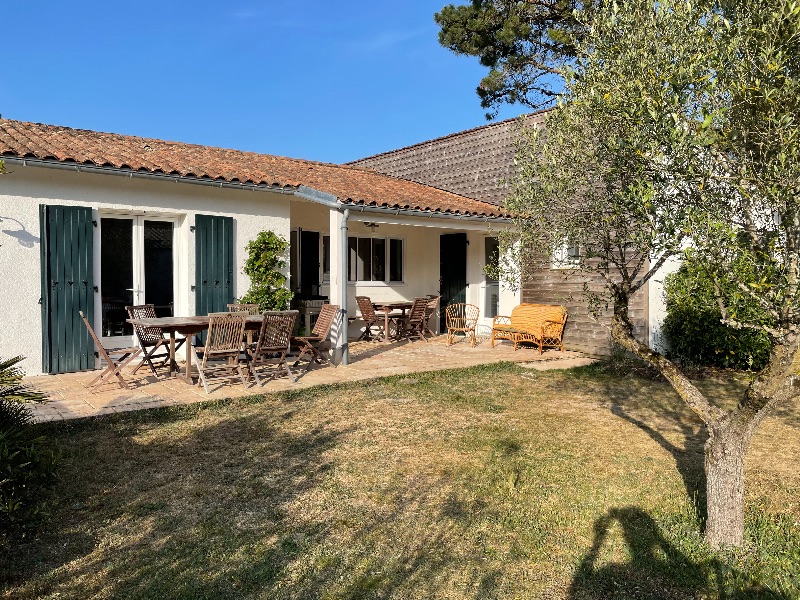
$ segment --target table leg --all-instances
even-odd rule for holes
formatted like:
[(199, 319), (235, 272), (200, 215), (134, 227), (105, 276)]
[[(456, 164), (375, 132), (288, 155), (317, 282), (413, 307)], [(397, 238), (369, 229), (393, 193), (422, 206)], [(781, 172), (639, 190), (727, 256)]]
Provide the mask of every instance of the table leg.
[(386, 307), (382, 307), (385, 317), (384, 340), (385, 343), (390, 343), (391, 341), (389, 333), (389, 312)]
[(177, 371), (176, 352), (175, 345), (176, 335), (174, 331), (170, 331), (170, 361), (168, 373), (168, 377), (173, 377)]
[(192, 350), (192, 339), (193, 335), (187, 334), (187, 340), (186, 345), (187, 349), (186, 362), (186, 368), (185, 381), (190, 385), (193, 383), (191, 371), (192, 371), (192, 367), (191, 358), (193, 353)]

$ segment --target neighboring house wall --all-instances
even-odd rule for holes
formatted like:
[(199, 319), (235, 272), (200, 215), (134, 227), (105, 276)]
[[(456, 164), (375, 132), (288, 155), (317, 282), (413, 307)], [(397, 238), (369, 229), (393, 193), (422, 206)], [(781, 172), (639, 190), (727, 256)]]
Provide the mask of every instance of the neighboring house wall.
[[(522, 301), (528, 303), (556, 304), (567, 306), (568, 319), (563, 338), (565, 348), (601, 356), (609, 356), (612, 352), (613, 346), (610, 334), (612, 308), (610, 304), (602, 307), (603, 311), (596, 320), (590, 316), (584, 294), (584, 283), (588, 281), (590, 291), (601, 291), (601, 282), (599, 277), (587, 278), (567, 269), (542, 269), (529, 276), (522, 286)], [(631, 299), (629, 314), (634, 326), (634, 334), (639, 340), (647, 341), (649, 333), (648, 316), (648, 291), (646, 287), (637, 292)]]
[[(40, 374), (42, 362), (42, 333), (40, 308), (41, 284), (39, 205), (66, 205), (91, 207), (93, 219), (118, 214), (175, 217), (175, 314), (194, 315), (195, 249), (192, 228), (197, 214), (234, 217), (234, 293), (238, 298), (248, 290), (249, 280), (241, 271), (245, 259), (245, 245), (262, 230), (271, 230), (288, 240), (289, 235), (290, 197), (270, 191), (235, 190), (166, 180), (151, 180), (13, 164), (6, 164), (8, 173), (0, 177), (0, 274), (4, 291), (0, 296), (0, 356), (25, 355), (26, 359), (22, 366), (28, 374)], [(100, 295), (95, 293), (95, 326), (99, 331)], [(99, 242), (95, 239), (95, 274), (99, 273)], [(19, 231), (23, 229), (30, 234), (21, 241)], [(101, 283), (97, 274), (94, 283), (100, 287)]]
[[(512, 119), (479, 127), (355, 161), (349, 164), (373, 169), (382, 173), (414, 180), (470, 197), (502, 205), (509, 191), (507, 183), (514, 177), (514, 158), (519, 119)], [(598, 322), (590, 317), (583, 296), (584, 280), (573, 277), (565, 279), (565, 271), (558, 269), (544, 269), (526, 277), (519, 294), (507, 289), (501, 291), (502, 305), (501, 314), (509, 314), (514, 305), (521, 302), (567, 305), (569, 315), (564, 341), (566, 347), (596, 355), (609, 355), (613, 349), (610, 334), (610, 314), (603, 315)], [(664, 315), (663, 296), (659, 280), (653, 284), (658, 288), (649, 292), (649, 284), (633, 297), (629, 313), (635, 324), (634, 334), (642, 341), (660, 340), (660, 328)], [(544, 123), (548, 110), (525, 116), (527, 125)], [(602, 284), (599, 276), (591, 279), (590, 288), (599, 290)], [(483, 308), (483, 300), (476, 296), (477, 303)]]

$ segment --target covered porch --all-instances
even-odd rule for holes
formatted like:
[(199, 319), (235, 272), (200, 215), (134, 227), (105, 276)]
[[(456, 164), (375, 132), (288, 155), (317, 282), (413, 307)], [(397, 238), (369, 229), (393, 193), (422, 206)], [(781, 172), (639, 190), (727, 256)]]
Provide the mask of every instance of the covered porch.
[(508, 314), (520, 301), (520, 292), (485, 274), (484, 268), (496, 258), (498, 250), (497, 233), (509, 223), (502, 217), (424, 210), (417, 207), (379, 206), (343, 201), (333, 196), (302, 186), (293, 199), (290, 214), (291, 229), (290, 288), (295, 293), (296, 305), (302, 311), (304, 305), (325, 301), (342, 307), (342, 317), (331, 332), (331, 349), (335, 363), (349, 362), (349, 341), (358, 339), (365, 327), (357, 306), (356, 296), (367, 296), (375, 303), (412, 301), (417, 297), (441, 297), (438, 311), (430, 318), (430, 330), (441, 333), (445, 330), (445, 307), (451, 303), (468, 303), (479, 307), (478, 334), (488, 335), (495, 314)]

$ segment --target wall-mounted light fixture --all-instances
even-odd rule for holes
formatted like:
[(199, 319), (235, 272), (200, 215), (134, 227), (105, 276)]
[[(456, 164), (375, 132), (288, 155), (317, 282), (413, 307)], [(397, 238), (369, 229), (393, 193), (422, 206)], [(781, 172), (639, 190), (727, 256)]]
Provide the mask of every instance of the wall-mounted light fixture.
[(374, 234), (375, 229), (379, 227), (379, 224), (374, 222), (364, 222), (364, 226), (371, 229), (371, 230)]

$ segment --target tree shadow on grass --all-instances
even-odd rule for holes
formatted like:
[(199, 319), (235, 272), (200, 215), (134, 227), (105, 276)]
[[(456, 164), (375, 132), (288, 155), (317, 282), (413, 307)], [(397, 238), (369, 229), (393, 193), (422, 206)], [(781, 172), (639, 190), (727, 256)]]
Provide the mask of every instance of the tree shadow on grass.
[(605, 380), (605, 394), (609, 401), (612, 414), (631, 423), (640, 429), (673, 457), (677, 469), (682, 479), (688, 497), (693, 502), (696, 514), (701, 523), (705, 522), (707, 514), (706, 491), (706, 476), (704, 468), (704, 449), (708, 436), (702, 422), (683, 405), (680, 399), (675, 398), (675, 407), (665, 406), (659, 402), (647, 403), (646, 407), (659, 419), (669, 423), (668, 427), (661, 427), (663, 431), (671, 430), (680, 436), (680, 442), (676, 443), (672, 441), (653, 424), (647, 423), (645, 419), (635, 414), (635, 409), (630, 408), (641, 397), (620, 384), (618, 380), (613, 381)]
[[(62, 439), (68, 447), (59, 508), (47, 530), (19, 551), (23, 569), (10, 592), (16, 598), (60, 597), (169, 598), (381, 598), (396, 595), (436, 596), (449, 589), (449, 574), (459, 573), (465, 557), (452, 550), (449, 538), (464, 534), (465, 519), (445, 518), (443, 527), (413, 528), (421, 505), (434, 502), (442, 482), (425, 480), (401, 481), (389, 502), (360, 509), (361, 487), (354, 488), (359, 497), (349, 500), (350, 490), (337, 491), (335, 452), (354, 429), (349, 424), (303, 414), (295, 403), (265, 403), (239, 417), (235, 401), (207, 419), (200, 409), (172, 414), (133, 415), (73, 427)], [(473, 569), (462, 578), (469, 593), (460, 596), (490, 597), (499, 576), (496, 571)]]
[[(723, 572), (729, 572), (717, 558), (699, 562), (692, 561), (665, 539), (652, 517), (638, 507), (612, 509), (594, 523), (594, 543), (576, 570), (569, 592), (571, 600), (629, 599), (674, 600), (678, 599), (713, 598), (720, 600), (768, 599), (775, 600), (789, 600), (789, 595), (759, 585), (747, 584), (729, 590)], [(616, 525), (625, 547), (615, 551), (617, 556), (621, 553), (629, 558), (626, 562), (621, 562), (610, 557)]]

